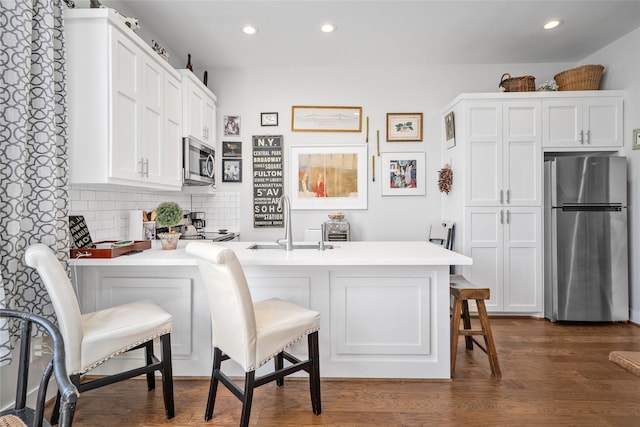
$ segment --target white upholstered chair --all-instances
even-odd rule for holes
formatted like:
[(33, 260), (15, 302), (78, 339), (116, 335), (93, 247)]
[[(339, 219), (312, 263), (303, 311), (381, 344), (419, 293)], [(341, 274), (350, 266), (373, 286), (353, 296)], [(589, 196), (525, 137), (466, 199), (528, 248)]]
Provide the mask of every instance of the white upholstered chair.
[[(58, 321), (58, 326), (64, 341), (66, 357), (66, 368), (80, 393), (146, 373), (148, 390), (155, 389), (155, 371), (160, 371), (162, 375), (163, 395), (167, 418), (173, 418), (174, 414), (173, 383), (170, 335), (172, 328), (172, 316), (164, 310), (150, 301), (133, 302), (89, 313), (81, 314), (79, 305), (73, 286), (64, 269), (52, 251), (43, 244), (35, 244), (27, 248), (25, 255), (26, 265), (35, 268), (39, 274), (47, 290)], [(127, 371), (81, 383), (81, 376), (115, 356), (136, 348), (145, 348), (146, 354), (144, 366)], [(157, 360), (153, 350), (153, 340), (159, 336), (162, 350), (162, 360)], [(59, 400), (58, 396), (52, 417), (52, 424), (56, 423)]]
[[(320, 313), (279, 299), (272, 299), (253, 303), (243, 270), (234, 252), (230, 249), (208, 242), (192, 242), (186, 246), (186, 252), (196, 257), (208, 294), (211, 316), (214, 353), (213, 368), (207, 405), (204, 420), (210, 420), (213, 414), (218, 382), (222, 382), (243, 404), (240, 426), (248, 426), (254, 388), (275, 380), (278, 386), (283, 386), (285, 376), (303, 370), (309, 374), (312, 409), (316, 415), (321, 413), (318, 336)], [(245, 371), (244, 390), (234, 384), (228, 376), (221, 371), (221, 361), (231, 359), (239, 364)], [(306, 335), (308, 343), (308, 360), (301, 360), (283, 350)], [(274, 372), (255, 378), (255, 370), (272, 359), (276, 362)], [(292, 364), (285, 367), (284, 358)]]

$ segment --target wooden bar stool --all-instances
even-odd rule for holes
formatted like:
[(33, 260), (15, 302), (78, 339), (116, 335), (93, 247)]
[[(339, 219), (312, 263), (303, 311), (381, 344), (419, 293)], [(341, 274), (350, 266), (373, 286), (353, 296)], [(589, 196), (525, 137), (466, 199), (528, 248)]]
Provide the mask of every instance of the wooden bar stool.
[[(458, 275), (452, 275), (450, 281), (450, 293), (453, 297), (453, 309), (451, 319), (451, 379), (454, 375), (459, 335), (464, 335), (467, 349), (473, 350), (473, 342), (488, 355), (493, 377), (501, 378), (501, 371), (499, 365), (497, 353), (484, 301), (490, 299), (490, 292), (489, 288), (481, 288), (477, 287), (462, 276)], [(481, 329), (472, 329), (468, 304), (468, 300), (475, 300), (476, 302)], [(484, 346), (477, 341), (473, 336), (481, 334), (484, 338)], [(463, 329), (460, 329), (460, 319), (463, 319)]]

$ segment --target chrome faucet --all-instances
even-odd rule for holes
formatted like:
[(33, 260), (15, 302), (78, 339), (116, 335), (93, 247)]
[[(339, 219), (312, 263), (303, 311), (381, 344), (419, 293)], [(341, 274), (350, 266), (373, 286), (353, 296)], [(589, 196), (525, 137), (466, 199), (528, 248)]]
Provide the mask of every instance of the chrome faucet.
[(280, 245), (284, 245), (286, 251), (293, 251), (293, 244), (291, 228), (291, 217), (290, 200), (286, 195), (282, 195), (280, 199), (278, 204), (278, 208), (282, 210), (284, 216), (285, 236), (283, 239), (279, 239), (275, 242)]

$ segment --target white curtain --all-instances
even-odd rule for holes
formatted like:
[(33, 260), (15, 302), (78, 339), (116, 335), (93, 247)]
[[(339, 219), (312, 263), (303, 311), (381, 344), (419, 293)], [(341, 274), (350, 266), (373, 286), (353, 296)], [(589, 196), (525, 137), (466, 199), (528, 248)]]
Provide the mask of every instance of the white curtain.
[[(63, 24), (61, 0), (0, 0), (0, 141), (0, 281), (0, 306), (41, 315), (55, 321), (50, 301), (37, 273), (23, 264), (24, 250), (33, 243), (42, 242), (51, 247), (66, 266), (68, 258), (68, 166), (66, 120), (66, 78), (65, 74)], [(0, 361), (9, 348), (6, 330), (0, 324)]]

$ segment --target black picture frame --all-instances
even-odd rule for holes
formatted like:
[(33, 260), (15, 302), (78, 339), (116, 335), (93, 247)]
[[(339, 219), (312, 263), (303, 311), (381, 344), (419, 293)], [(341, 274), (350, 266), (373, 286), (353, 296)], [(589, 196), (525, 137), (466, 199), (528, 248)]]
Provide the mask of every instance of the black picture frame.
[(222, 159), (222, 182), (237, 183), (242, 183), (242, 159)]
[(242, 158), (242, 141), (222, 141), (222, 157), (237, 158)]
[(278, 113), (276, 112), (265, 112), (261, 113), (261, 126), (278, 126)]

